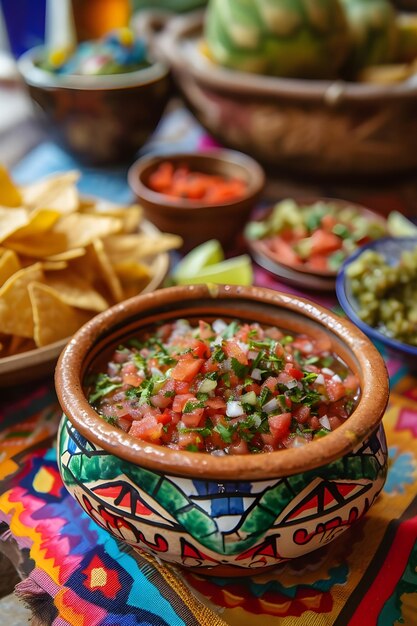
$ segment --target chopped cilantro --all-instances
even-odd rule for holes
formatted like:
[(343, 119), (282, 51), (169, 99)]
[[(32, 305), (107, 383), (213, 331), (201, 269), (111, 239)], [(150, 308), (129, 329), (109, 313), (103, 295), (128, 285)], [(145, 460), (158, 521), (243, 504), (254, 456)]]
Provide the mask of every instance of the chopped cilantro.
[(233, 426), (231, 425), (226, 426), (219, 422), (214, 428), (214, 432), (215, 430), (221, 437), (225, 443), (231, 443), (233, 438), (234, 430), (235, 430)]
[(317, 373), (309, 372), (310, 373), (304, 372), (304, 375), (302, 379), (302, 383), (309, 384), (309, 383), (313, 383), (316, 379), (318, 375)]
[(271, 393), (268, 387), (264, 387), (261, 392), (260, 396), (259, 397), (259, 405), (262, 406), (265, 404), (269, 397)]
[(184, 407), (182, 412), (185, 414), (190, 413), (196, 409), (205, 407), (205, 402), (203, 401), (194, 402), (189, 400), (190, 401), (187, 401)]
[(122, 382), (111, 379), (107, 374), (101, 373), (97, 375), (94, 387), (94, 391), (90, 394), (88, 400), (90, 404), (94, 404), (98, 400), (104, 397), (122, 386)]
[(232, 357), (231, 360), (231, 364), (233, 371), (236, 375), (239, 378), (243, 378), (246, 376), (247, 370), (247, 366), (234, 357)]
[(188, 446), (187, 444), (186, 450), (192, 452), (198, 452), (199, 450), (198, 446), (194, 444), (189, 444)]
[(223, 350), (221, 346), (216, 346), (216, 347), (212, 355), (213, 360), (217, 362), (221, 362), (225, 360), (226, 359), (226, 355)]
[(175, 391), (165, 391), (164, 393), (164, 397), (170, 398), (171, 397), (175, 397), (176, 394)]

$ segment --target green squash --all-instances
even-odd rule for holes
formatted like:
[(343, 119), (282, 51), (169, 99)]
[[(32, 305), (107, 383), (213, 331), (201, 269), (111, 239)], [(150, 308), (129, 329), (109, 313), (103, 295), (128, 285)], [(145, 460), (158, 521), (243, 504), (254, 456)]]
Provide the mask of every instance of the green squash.
[(348, 63), (349, 69), (355, 72), (367, 66), (379, 65), (393, 62), (396, 58), (398, 29), (397, 30), (396, 12), (389, 0), (341, 0), (344, 6), (349, 25), (353, 47)]
[(210, 0), (207, 9), (205, 25), (205, 36), (208, 53), (214, 61), (223, 66), (243, 71), (286, 77), (313, 78), (332, 78), (336, 76), (349, 51), (349, 33), (346, 19), (339, 0)]

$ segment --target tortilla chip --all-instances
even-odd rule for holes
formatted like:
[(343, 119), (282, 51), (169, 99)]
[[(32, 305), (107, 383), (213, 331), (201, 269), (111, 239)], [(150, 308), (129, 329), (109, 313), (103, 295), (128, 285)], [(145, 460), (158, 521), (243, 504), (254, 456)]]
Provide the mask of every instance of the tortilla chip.
[(80, 274), (96, 288), (102, 294), (110, 299), (112, 304), (123, 300), (123, 292), (120, 281), (111, 264), (104, 250), (103, 244), (100, 240), (96, 240), (86, 248), (86, 257), (81, 259), (76, 259), (70, 263), (71, 269)]
[(74, 249), (67, 250), (61, 253), (54, 255), (52, 255), (46, 259), (49, 261), (68, 261), (80, 257), (84, 256), (86, 252), (84, 248), (72, 248)]
[(29, 290), (31, 305), (33, 309), (34, 331), (34, 337), (36, 345), (40, 347), (71, 336), (75, 332), (87, 321), (92, 317), (92, 313), (83, 310), (77, 309), (65, 303), (58, 292), (49, 286), (38, 282), (34, 282), (29, 285)]
[(17, 239), (10, 238), (7, 242), (7, 247), (22, 255), (39, 259), (44, 259), (51, 256), (61, 254), (67, 250), (67, 236), (63, 233), (55, 233), (48, 232), (40, 234), (36, 237), (29, 237)]
[(48, 261), (42, 261), (42, 269), (45, 271), (58, 271), (66, 269), (68, 267), (68, 263), (65, 261), (52, 261), (46, 260)]
[(29, 223), (29, 215), (27, 210), (23, 208), (11, 209), (0, 207), (0, 242), (2, 242), (19, 229)]
[(139, 205), (123, 206), (118, 205), (106, 201), (98, 200), (94, 205), (88, 204), (83, 207), (82, 212), (96, 215), (116, 217), (122, 220), (123, 224), (122, 229), (124, 233), (137, 232), (141, 220), (143, 216), (143, 210)]
[(20, 239), (28, 237), (37, 237), (38, 235), (50, 230), (59, 218), (61, 214), (57, 211), (49, 209), (35, 209), (29, 214), (27, 223), (13, 232), (8, 239)]
[(82, 309), (98, 312), (104, 311), (108, 308), (109, 304), (98, 291), (93, 288), (90, 283), (81, 276), (70, 269), (66, 269), (62, 271), (49, 273), (45, 274), (45, 283), (58, 292), (63, 302), (69, 305)]
[(150, 268), (142, 263), (140, 263), (128, 258), (113, 264), (113, 267), (116, 273), (122, 281), (140, 280), (141, 281), (148, 282), (151, 276)]
[(0, 205), (7, 207), (20, 207), (23, 201), (22, 196), (19, 190), (15, 185), (12, 180), (7, 170), (4, 166), (0, 166)]
[(138, 234), (123, 234), (106, 237), (103, 242), (105, 247), (106, 252), (111, 260), (115, 263), (126, 258), (129, 258), (138, 260), (177, 248), (182, 245), (182, 239), (176, 235), (166, 234), (162, 234), (157, 237), (148, 235), (143, 232)]
[(17, 255), (14, 251), (11, 250), (3, 249), (0, 256), (0, 287), (15, 273), (21, 269), (21, 264)]
[(42, 282), (44, 277), (40, 263), (38, 263), (15, 272), (0, 288), (0, 327), (2, 332), (19, 336), (32, 338), (34, 333), (34, 327), (31, 302), (28, 290), (29, 285), (35, 281)]
[(77, 210), (79, 205), (79, 199), (77, 190), (75, 184), (79, 178), (80, 174), (77, 170), (63, 173), (53, 174), (25, 187), (21, 188), (22, 202), (23, 205), (32, 209), (39, 208), (49, 208), (59, 210), (62, 214), (71, 212)]
[(117, 218), (84, 214), (75, 213), (63, 216), (55, 225), (52, 231), (52, 236), (64, 234), (67, 239), (67, 248), (79, 248), (87, 246), (95, 239), (99, 239), (121, 231), (123, 225), (121, 220)]

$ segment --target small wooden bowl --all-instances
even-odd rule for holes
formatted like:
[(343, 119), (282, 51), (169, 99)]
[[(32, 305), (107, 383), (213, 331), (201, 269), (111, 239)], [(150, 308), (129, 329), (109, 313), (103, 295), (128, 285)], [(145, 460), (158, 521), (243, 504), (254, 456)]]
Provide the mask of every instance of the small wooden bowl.
[[(224, 245), (231, 244), (236, 236), (242, 229), (252, 209), (262, 193), (265, 182), (264, 172), (258, 163), (251, 158), (241, 153), (227, 150), (212, 150), (205, 152), (166, 154), (143, 157), (133, 164), (128, 173), (129, 184), (143, 208), (146, 218), (163, 231), (180, 235), (184, 241), (183, 251), (189, 250), (199, 244), (210, 239), (217, 239)], [(178, 166), (185, 163), (191, 171), (241, 178), (247, 183), (247, 190), (241, 198), (220, 204), (209, 204), (205, 202), (173, 197), (153, 191), (149, 186), (149, 178), (162, 162), (167, 161)]]
[(39, 68), (37, 62), (43, 49), (38, 47), (25, 52), (18, 62), (18, 67), (39, 115), (41, 114), (46, 123), (48, 132), (61, 144), (83, 162), (99, 165), (125, 162), (131, 159), (155, 130), (170, 96), (171, 84), (168, 65), (158, 60), (146, 68), (122, 74), (93, 76), (69, 75), (55, 75)]
[[(366, 512), (382, 488), (387, 471), (387, 449), (381, 420), (388, 400), (388, 377), (382, 357), (367, 338), (352, 323), (309, 301), (266, 289), (250, 287), (198, 285), (164, 289), (119, 304), (91, 320), (74, 336), (61, 355), (56, 372), (56, 389), (64, 414), (59, 433), (58, 454), (63, 481), (70, 492), (93, 519), (120, 539), (135, 547), (148, 551), (162, 559), (212, 575), (243, 576), (258, 572), (321, 547), (338, 536)], [(357, 406), (346, 422), (333, 432), (304, 446), (269, 453), (222, 456), (176, 450), (140, 441), (104, 421), (88, 403), (83, 387), (84, 378), (98, 358), (128, 339), (154, 327), (157, 322), (186, 318), (194, 320), (212, 318), (237, 319), (279, 326), (291, 333), (324, 334), (331, 340), (332, 348), (358, 377), (361, 391)], [(324, 508), (318, 505), (328, 493), (337, 494)]]

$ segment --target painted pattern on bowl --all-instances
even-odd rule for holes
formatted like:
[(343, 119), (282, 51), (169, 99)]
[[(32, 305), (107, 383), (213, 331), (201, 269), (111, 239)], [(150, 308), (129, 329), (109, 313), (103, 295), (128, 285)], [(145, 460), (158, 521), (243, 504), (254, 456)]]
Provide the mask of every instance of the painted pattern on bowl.
[(367, 512), (385, 483), (387, 468), (387, 448), (382, 424), (372, 436), (341, 459), (317, 469), (283, 478), (253, 481), (229, 481), (194, 479), (152, 471), (116, 457), (90, 442), (64, 417), (61, 423), (59, 437), (60, 468), (66, 487), (89, 515), (117, 538), (169, 561), (187, 567), (210, 569), (206, 572), (217, 576), (217, 569), (225, 564), (238, 575), (245, 569), (261, 569), (306, 554), (334, 540)]

